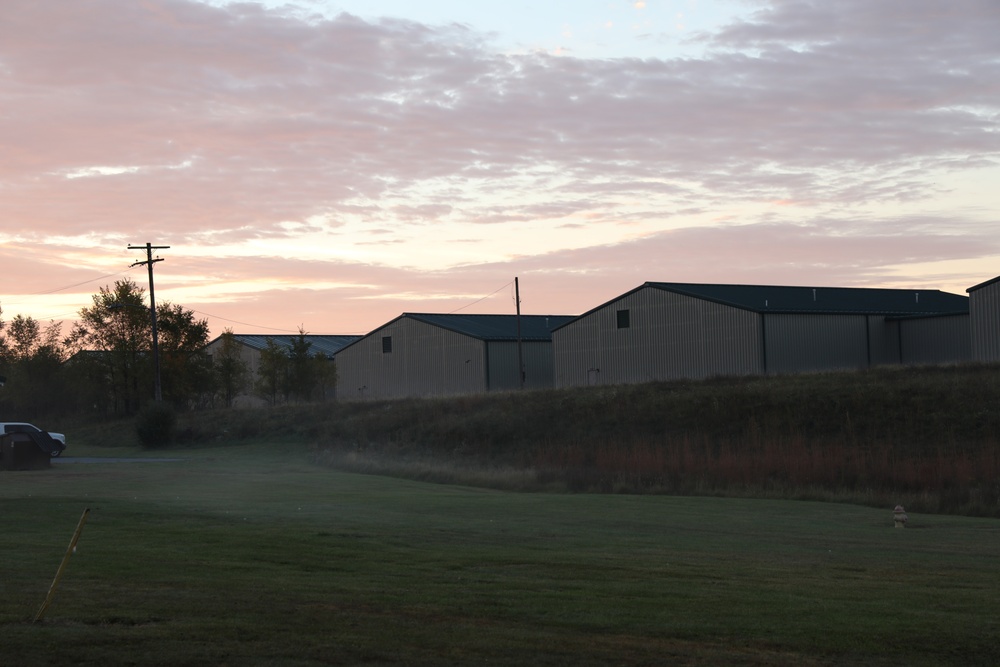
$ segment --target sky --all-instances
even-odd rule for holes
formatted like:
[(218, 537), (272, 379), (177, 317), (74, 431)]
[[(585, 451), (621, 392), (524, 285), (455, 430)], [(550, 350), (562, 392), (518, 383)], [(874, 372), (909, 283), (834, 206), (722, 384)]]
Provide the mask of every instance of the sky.
[(514, 278), (518, 277), (522, 314), (579, 315), (647, 281), (934, 289), (957, 293), (1000, 274), (1000, 4), (995, 0), (569, 0), (489, 2), (374, 0), (228, 3), (220, 0), (4, 0), (0, 5), (0, 301), (5, 321), (19, 314), (68, 327), (99, 289), (127, 277), (149, 290), (144, 253), (128, 246), (156, 245), (155, 301), (179, 304), (208, 321), (213, 338), (228, 328), (238, 333), (364, 334), (406, 312), (515, 313)]

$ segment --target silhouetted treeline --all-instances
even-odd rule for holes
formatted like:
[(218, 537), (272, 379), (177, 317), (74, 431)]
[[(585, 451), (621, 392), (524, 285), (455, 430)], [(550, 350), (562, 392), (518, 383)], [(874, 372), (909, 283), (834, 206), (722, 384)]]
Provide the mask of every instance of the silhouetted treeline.
[[(155, 398), (156, 370), (150, 309), (145, 300), (145, 290), (127, 278), (102, 289), (92, 297), (92, 305), (81, 309), (71, 331), (64, 336), (58, 321), (45, 326), (29, 316), (16, 315), (9, 323), (0, 317), (0, 375), (5, 379), (0, 391), (0, 418), (11, 421), (45, 421), (57, 417), (108, 417), (133, 415)], [(257, 377), (253, 377), (242, 358), (232, 331), (226, 331), (216, 360), (205, 351), (210, 338), (208, 324), (186, 308), (167, 302), (156, 306), (161, 400), (180, 410), (232, 405), (239, 395), (253, 396), (270, 404), (326, 398), (336, 380), (333, 364), (322, 355), (310, 355), (304, 331), (290, 348), (283, 348), (272, 341), (262, 353)]]

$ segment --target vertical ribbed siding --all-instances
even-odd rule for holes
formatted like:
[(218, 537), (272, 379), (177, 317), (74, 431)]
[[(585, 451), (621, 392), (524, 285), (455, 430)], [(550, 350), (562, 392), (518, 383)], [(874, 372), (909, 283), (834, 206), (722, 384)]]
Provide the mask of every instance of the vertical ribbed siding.
[(888, 365), (893, 365), (901, 363), (900, 329), (899, 320), (888, 320), (883, 316), (873, 316), (868, 316), (869, 356), (871, 366)]
[(1000, 361), (1000, 281), (989, 284), (969, 292), (970, 300), (970, 314), (972, 357), (975, 361), (986, 362), (993, 362)]
[[(256, 379), (259, 366), (260, 352), (251, 347), (238, 342), (238, 351), (239, 359), (246, 367), (250, 378)], [(221, 337), (209, 343), (204, 349), (204, 352), (214, 361), (222, 351), (223, 341)]]
[[(339, 352), (336, 356), (339, 374), (339, 399), (350, 400), (475, 393), (486, 391), (486, 357), (483, 341), (404, 317), (396, 320), (374, 331), (363, 339)], [(383, 353), (382, 338), (392, 336), (392, 352)]]
[[(615, 384), (686, 378), (703, 378), (716, 375), (740, 375), (762, 373), (762, 366), (759, 319), (755, 313), (651, 287), (643, 287), (553, 332), (555, 385), (560, 387), (593, 384)], [(618, 328), (620, 310), (629, 310), (629, 328)]]
[[(501, 391), (520, 389), (520, 381), (518, 375), (518, 349), (516, 341), (489, 341), (487, 345), (489, 377), (487, 390), (492, 391)], [(522, 352), (525, 371), (524, 388), (529, 389), (551, 388), (553, 384), (553, 364), (552, 343), (548, 341), (522, 341)]]
[(868, 345), (869, 326), (865, 315), (780, 314), (765, 314), (767, 337), (766, 343), (767, 347), (768, 373), (774, 374), (845, 369), (867, 368), (869, 362)]
[(908, 319), (900, 321), (902, 360), (902, 364), (937, 364), (966, 362), (972, 359), (970, 323), (970, 315), (961, 315)]
[[(259, 366), (260, 355), (259, 351), (245, 344), (238, 343), (239, 360), (246, 365), (249, 381), (252, 382), (256, 380)], [(206, 346), (205, 352), (214, 359), (217, 355), (221, 353), (223, 342), (221, 337)]]

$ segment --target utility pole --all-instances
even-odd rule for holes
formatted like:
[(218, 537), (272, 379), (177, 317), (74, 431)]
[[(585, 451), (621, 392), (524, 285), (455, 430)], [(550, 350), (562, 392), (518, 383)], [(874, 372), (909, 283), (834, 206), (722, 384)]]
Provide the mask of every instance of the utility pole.
[(522, 391), (524, 387), (525, 377), (523, 358), (521, 328), (519, 286), (518, 277), (515, 277), (515, 290), (516, 312), (517, 335), (518, 365), (519, 387)]
[(153, 246), (148, 242), (143, 246), (128, 246), (129, 250), (145, 249), (147, 257), (145, 261), (135, 261), (130, 267), (147, 264), (149, 282), (151, 323), (154, 364), (154, 400), (159, 403), (162, 399), (159, 350), (158, 345), (158, 336), (153, 277), (153, 263), (163, 261), (160, 257), (153, 259), (152, 250), (167, 249), (171, 246)]

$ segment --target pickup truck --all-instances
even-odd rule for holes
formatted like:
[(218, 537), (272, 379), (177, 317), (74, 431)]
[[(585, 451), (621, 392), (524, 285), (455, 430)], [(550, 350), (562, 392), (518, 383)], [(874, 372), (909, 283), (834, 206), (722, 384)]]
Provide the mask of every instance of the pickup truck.
[(52, 432), (46, 432), (29, 423), (21, 422), (0, 422), (0, 435), (11, 433), (46, 433), (54, 442), (55, 446), (50, 450), (50, 455), (54, 457), (59, 456), (66, 447), (66, 440), (64, 434)]

